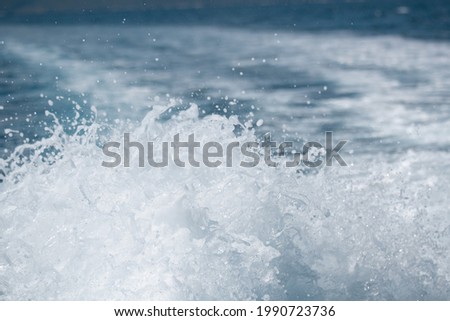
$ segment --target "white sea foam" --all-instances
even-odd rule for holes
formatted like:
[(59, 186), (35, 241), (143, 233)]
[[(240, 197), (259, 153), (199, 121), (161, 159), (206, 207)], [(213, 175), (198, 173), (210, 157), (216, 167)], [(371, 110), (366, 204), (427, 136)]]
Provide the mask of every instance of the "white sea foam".
[[(3, 27), (6, 40), (2, 53), (10, 55), (20, 79), (26, 66), (34, 76), (58, 87), (55, 94), (47, 87), (28, 92), (16, 91), (17, 101), (28, 101), (42, 94), (36, 105), (53, 110), (43, 115), (30, 114), (21, 124), (11, 101), (3, 110), (2, 131), (13, 145), (25, 140), (8, 159), (0, 159), (0, 269), (0, 299), (446, 299), (450, 299), (450, 226), (448, 193), (450, 184), (448, 129), (450, 125), (448, 102), (450, 46), (445, 42), (401, 38), (397, 36), (364, 36), (347, 33), (303, 33), (256, 31), (223, 28), (146, 26), (122, 28), (106, 26), (52, 29), (35, 27)], [(257, 168), (225, 167), (105, 168), (100, 165), (105, 158), (100, 147), (106, 138), (119, 140), (124, 131), (140, 142), (154, 141), (156, 148), (175, 135), (195, 133), (196, 139), (223, 143), (253, 141), (266, 131), (301, 141), (303, 137), (321, 139), (324, 129), (334, 129), (337, 138), (350, 140), (342, 153), (349, 166), (318, 169), (270, 167), (260, 164)], [(18, 136), (33, 125), (31, 133), (48, 137), (35, 143)], [(203, 113), (199, 119), (197, 107), (180, 112), (191, 100), (198, 104)], [(110, 120), (106, 124), (90, 121), (90, 113)], [(46, 119), (58, 116), (63, 125), (54, 125)], [(41, 134), (40, 124), (52, 135)], [(236, 138), (236, 125), (243, 129)]]
[[(444, 153), (411, 152), (396, 160), (359, 159), (355, 166), (324, 168), (314, 173), (291, 168), (259, 166), (255, 168), (188, 168), (120, 167), (113, 169), (100, 166), (104, 156), (96, 143), (96, 125), (83, 128), (85, 134), (68, 135), (57, 126), (52, 137), (35, 144), (19, 146), (9, 160), (0, 164), (8, 175), (0, 188), (1, 216), (0, 294), (2, 299), (258, 299), (264, 298), (274, 299), (449, 299), (450, 279), (449, 262), (450, 234), (445, 191), (448, 183), (442, 176), (449, 177), (447, 168), (438, 160)], [(199, 119), (195, 105), (167, 122), (156, 121), (162, 107), (155, 107), (130, 134), (135, 141), (170, 141), (175, 133), (195, 133), (198, 140), (223, 142), (256, 140), (253, 130), (246, 130), (237, 138), (233, 131), (238, 119), (214, 115)], [(31, 155), (28, 161), (19, 161), (21, 155)], [(433, 169), (433, 174), (422, 166), (425, 162)], [(48, 154), (49, 147), (60, 152)]]

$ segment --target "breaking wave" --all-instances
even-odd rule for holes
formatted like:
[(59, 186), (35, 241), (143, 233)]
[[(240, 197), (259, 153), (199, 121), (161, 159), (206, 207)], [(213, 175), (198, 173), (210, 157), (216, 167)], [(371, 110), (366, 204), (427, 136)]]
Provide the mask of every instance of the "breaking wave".
[[(20, 146), (6, 159), (0, 160), (0, 165), (6, 177), (0, 187), (1, 214), (0, 219), (0, 299), (50, 299), (74, 300), (81, 299), (197, 300), (300, 299), (450, 299), (449, 251), (450, 245), (450, 222), (444, 206), (447, 195), (445, 181), (436, 177), (442, 172), (448, 177), (448, 167), (440, 161), (447, 154), (411, 151), (392, 159), (382, 155), (370, 158), (360, 157), (348, 167), (325, 167), (313, 172), (295, 168), (259, 166), (253, 168), (231, 167), (207, 168), (153, 167), (107, 168), (100, 166), (104, 156), (100, 147), (106, 136), (113, 140), (126, 127), (136, 141), (170, 141), (175, 133), (194, 133), (199, 141), (240, 142), (258, 140), (255, 130), (234, 116), (211, 115), (199, 117), (198, 108), (194, 105), (165, 121), (160, 121), (160, 114), (169, 106), (154, 106), (137, 126), (127, 124), (101, 125), (94, 118), (70, 131), (57, 121), (47, 138)], [(423, 163), (434, 169), (434, 175), (430, 175)], [(240, 126), (244, 129), (236, 136), (235, 126)]]

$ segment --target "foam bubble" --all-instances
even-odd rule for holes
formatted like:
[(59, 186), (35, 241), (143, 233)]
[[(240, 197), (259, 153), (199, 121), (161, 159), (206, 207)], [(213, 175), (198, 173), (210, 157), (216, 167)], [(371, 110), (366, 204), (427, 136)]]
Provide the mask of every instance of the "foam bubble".
[[(437, 167), (436, 155), (414, 154), (390, 164), (367, 160), (361, 166), (325, 168), (312, 173), (299, 168), (269, 167), (262, 164), (254, 168), (233, 167), (229, 168), (131, 167), (104, 168), (100, 165), (104, 156), (96, 143), (98, 125), (84, 127), (84, 134), (67, 134), (57, 125), (51, 137), (34, 144), (19, 146), (9, 160), (2, 160), (0, 164), (7, 175), (0, 187), (1, 221), (0, 291), (2, 299), (206, 299), (386, 299), (449, 298), (448, 249), (450, 245), (447, 214), (437, 205), (445, 201), (444, 181), (427, 173), (420, 165), (425, 161)], [(242, 142), (257, 139), (252, 130), (244, 130), (238, 138), (233, 131), (238, 119), (213, 115), (198, 119), (198, 106), (194, 106), (165, 122), (158, 120), (163, 107), (155, 107), (131, 133), (132, 139), (144, 142), (152, 139), (158, 147), (162, 141), (170, 141), (176, 132), (195, 133), (199, 141), (218, 141), (224, 144), (237, 140)], [(122, 129), (110, 135), (118, 140)]]

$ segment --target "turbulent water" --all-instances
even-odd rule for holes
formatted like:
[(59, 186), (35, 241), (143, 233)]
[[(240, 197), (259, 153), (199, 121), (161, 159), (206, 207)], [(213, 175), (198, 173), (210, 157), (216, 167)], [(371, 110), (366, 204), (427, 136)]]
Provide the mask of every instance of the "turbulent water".
[[(118, 26), (1, 26), (0, 45), (0, 203), (0, 299), (52, 299), (271, 299), (375, 299), (413, 300), (450, 299), (450, 221), (448, 200), (450, 179), (450, 43), (446, 41), (403, 37), (395, 34), (360, 34), (348, 31), (291, 31), (280, 28), (247, 28), (216, 26), (131, 26), (124, 23)], [(333, 131), (336, 139), (349, 140), (342, 151), (347, 167), (296, 168), (259, 166), (252, 168), (237, 167), (201, 168), (101, 167), (103, 142), (119, 138), (125, 130), (137, 141), (170, 142), (176, 133), (193, 134), (202, 142), (256, 141), (267, 131), (275, 138), (299, 143), (310, 140), (324, 142), (324, 131)]]

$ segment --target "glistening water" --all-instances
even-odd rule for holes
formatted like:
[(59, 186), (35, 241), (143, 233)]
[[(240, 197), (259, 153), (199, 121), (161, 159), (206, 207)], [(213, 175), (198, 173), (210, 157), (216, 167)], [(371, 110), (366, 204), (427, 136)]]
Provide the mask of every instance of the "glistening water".
[[(450, 158), (450, 46), (444, 28), (423, 27), (405, 35), (402, 20), (424, 8), (403, 6), (385, 10), (395, 22), (391, 30), (376, 32), (370, 25), (362, 32), (340, 27), (342, 20), (320, 29), (296, 26), (280, 27), (278, 16), (254, 26), (239, 26), (246, 17), (232, 16), (232, 25), (204, 23), (168, 24), (129, 24), (126, 19), (115, 24), (13, 24), (0, 27), (0, 300), (56, 299), (243, 300), (253, 299), (280, 300), (450, 300), (450, 218), (449, 214)], [(323, 166), (317, 169), (258, 166), (251, 168), (234, 167), (201, 168), (103, 167), (102, 144), (127, 132), (137, 141), (170, 142), (175, 134), (195, 133), (196, 139), (221, 143), (255, 141), (269, 131), (275, 139), (299, 143), (311, 140), (323, 142), (325, 131), (333, 131), (335, 139), (349, 140), (341, 152), (349, 166)], [(369, 22), (377, 17), (377, 12), (367, 8)]]

